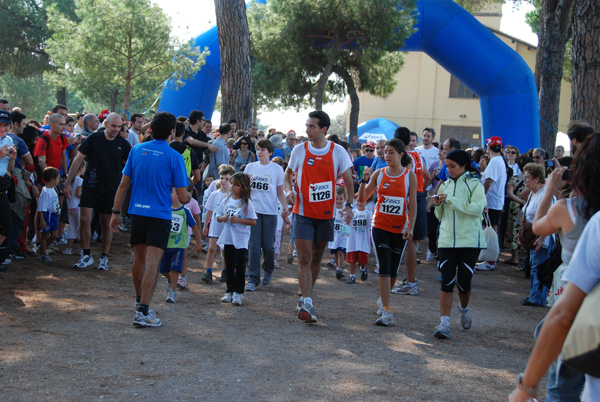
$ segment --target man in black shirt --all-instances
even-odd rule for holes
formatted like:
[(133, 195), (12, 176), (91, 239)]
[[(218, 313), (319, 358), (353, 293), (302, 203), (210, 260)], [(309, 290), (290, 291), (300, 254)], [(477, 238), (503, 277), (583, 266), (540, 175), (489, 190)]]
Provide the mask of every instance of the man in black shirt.
[(64, 193), (69, 199), (72, 195), (72, 189), (71, 185), (81, 166), (83, 160), (87, 158), (87, 165), (83, 180), (82, 191), (80, 201), (80, 232), (83, 254), (74, 267), (82, 269), (92, 265), (94, 260), (90, 252), (91, 228), (92, 213), (95, 208), (99, 214), (102, 230), (102, 253), (97, 269), (108, 270), (108, 255), (112, 239), (112, 232), (110, 228), (111, 211), (115, 195), (120, 182), (122, 169), (131, 149), (130, 145), (119, 133), (122, 123), (121, 117), (116, 113), (110, 113), (107, 117), (105, 123), (105, 130), (95, 132), (89, 136), (81, 143), (76, 158), (72, 161), (67, 180), (64, 187)]
[(205, 120), (203, 111), (194, 110), (188, 115), (189, 125), (186, 130), (183, 142), (189, 145), (195, 151), (199, 161), (203, 161), (203, 151), (207, 148), (212, 152), (219, 152), (218, 148), (208, 143), (209, 139), (207, 135), (201, 129)]

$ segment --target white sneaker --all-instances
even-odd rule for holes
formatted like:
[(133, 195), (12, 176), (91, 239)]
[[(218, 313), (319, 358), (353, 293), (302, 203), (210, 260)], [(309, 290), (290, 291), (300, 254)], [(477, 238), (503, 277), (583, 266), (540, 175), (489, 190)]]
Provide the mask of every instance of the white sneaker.
[(376, 325), (381, 326), (389, 326), (394, 325), (394, 320), (393, 315), (389, 310), (385, 309), (384, 310), (381, 316), (381, 317), (376, 320)]
[(72, 255), (72, 251), (70, 247), (69, 249), (68, 247), (64, 249), (62, 253), (65, 255)]
[(227, 293), (221, 298), (221, 302), (226, 303), (231, 303), (232, 301), (232, 293)]
[(176, 292), (171, 290), (169, 290), (166, 298), (165, 301), (169, 303), (176, 303)]
[(241, 306), (242, 304), (242, 295), (236, 292), (233, 292), (232, 299), (232, 304), (236, 306)]
[(82, 255), (77, 263), (74, 264), (74, 267), (77, 268), (82, 269), (86, 268), (90, 266), (94, 263), (94, 260), (91, 254), (89, 255)]
[(108, 256), (104, 255), (106, 256), (101, 256), (97, 269), (99, 270), (103, 270), (107, 271), (109, 270), (109, 266), (108, 261), (109, 261)]
[(490, 264), (489, 262), (485, 261), (475, 265), (475, 270), (484, 271), (492, 271), (496, 270), (496, 263)]
[(426, 259), (426, 261), (430, 262), (434, 261), (435, 257), (435, 253), (434, 253), (429, 250), (427, 250)]

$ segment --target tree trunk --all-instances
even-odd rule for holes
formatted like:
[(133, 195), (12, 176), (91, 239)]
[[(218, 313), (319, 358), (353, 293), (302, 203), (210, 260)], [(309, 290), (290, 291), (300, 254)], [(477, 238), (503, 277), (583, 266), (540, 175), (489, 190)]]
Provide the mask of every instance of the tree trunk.
[(569, 17), (572, 4), (577, 0), (544, 0), (542, 4), (539, 26), (539, 43), (536, 58), (536, 69), (535, 74), (538, 85), (539, 97), (540, 133), (541, 147), (553, 156), (558, 126), (558, 117), (565, 48), (569, 35)]
[(123, 115), (129, 117), (129, 112), (131, 93), (131, 79), (127, 78), (126, 83), (124, 98)]
[(244, 0), (215, 0), (215, 4), (221, 60), (221, 92), (222, 100), (221, 121), (225, 122), (231, 119), (236, 119), (239, 128), (246, 128), (252, 119), (252, 83), (250, 51), (250, 39), (245, 4)]
[(325, 91), (325, 87), (329, 77), (331, 74), (333, 66), (333, 62), (329, 61), (326, 66), (323, 73), (317, 82), (315, 92), (315, 110), (322, 111), (323, 103), (323, 96)]
[(66, 88), (64, 87), (62, 87), (57, 89), (56, 99), (58, 104), (67, 106), (66, 93)]
[(351, 75), (346, 69), (335, 66), (333, 68), (333, 72), (340, 76), (346, 85), (346, 88), (348, 92), (350, 99), (349, 126), (349, 132), (348, 139), (350, 139), (352, 135), (357, 135), (357, 130), (359, 113), (360, 109), (360, 103), (356, 87), (354, 80)]
[(571, 111), (571, 120), (584, 120), (591, 124), (596, 130), (600, 130), (600, 52), (598, 52), (598, 44), (600, 40), (600, 3), (596, 0), (578, 0), (573, 8), (572, 15), (573, 26), (572, 49), (573, 54), (572, 63), (572, 88)]
[(119, 88), (117, 87), (115, 87), (112, 93), (109, 107), (109, 111), (114, 112), (116, 111), (117, 100), (119, 92)]

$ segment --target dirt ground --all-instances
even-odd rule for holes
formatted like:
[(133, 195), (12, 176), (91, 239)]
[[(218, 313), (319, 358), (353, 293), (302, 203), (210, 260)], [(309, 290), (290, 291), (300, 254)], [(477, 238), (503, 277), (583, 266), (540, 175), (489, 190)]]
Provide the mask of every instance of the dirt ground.
[[(108, 272), (93, 269), (77, 270), (71, 267), (78, 257), (54, 254), (54, 263), (45, 266), (37, 257), (11, 263), (0, 279), (0, 400), (5, 401), (82, 401), (103, 399), (112, 401), (181, 400), (232, 401), (236, 400), (295, 401), (391, 400), (410, 401), (505, 401), (531, 352), (533, 330), (548, 309), (521, 306), (520, 301), (528, 293), (529, 282), (517, 268), (501, 264), (495, 272), (477, 272), (473, 281), (473, 295), (470, 309), (474, 324), (468, 332), (461, 329), (456, 308), (451, 312), (453, 339), (441, 341), (431, 336), (439, 320), (439, 276), (434, 264), (426, 262), (423, 251), (417, 271), (421, 293), (417, 296), (392, 295), (392, 308), (397, 324), (388, 328), (376, 326), (377, 278), (370, 265), (368, 281), (349, 285), (335, 279), (335, 271), (326, 267), (326, 258), (315, 288), (314, 303), (320, 323), (307, 325), (296, 318), (297, 266), (281, 259), (270, 285), (245, 294), (243, 307), (220, 303), (225, 285), (216, 281), (209, 286), (200, 281), (206, 254), (189, 259), (189, 291), (177, 291), (178, 303), (166, 304), (165, 280), (160, 277), (151, 307), (163, 321), (163, 327), (139, 329), (132, 326), (135, 297), (130, 271), (130, 251), (127, 234), (115, 235)], [(97, 243), (92, 249), (97, 262), (100, 252)]]

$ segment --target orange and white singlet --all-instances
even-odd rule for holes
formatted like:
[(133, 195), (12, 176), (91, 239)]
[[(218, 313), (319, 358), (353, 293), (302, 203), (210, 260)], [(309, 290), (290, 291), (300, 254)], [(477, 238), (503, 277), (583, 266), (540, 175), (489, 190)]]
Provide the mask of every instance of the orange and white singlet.
[(314, 155), (309, 150), (309, 142), (304, 142), (304, 159), (297, 172), (297, 183), (300, 183), (300, 188), (296, 187), (296, 202), (293, 208), (293, 212), (302, 216), (317, 219), (333, 219), (335, 210), (335, 190), (336, 174), (334, 170), (334, 165), (333, 152), (335, 144), (331, 141), (329, 151), (325, 154), (321, 156)]
[(377, 191), (377, 202), (373, 217), (373, 227), (394, 233), (402, 233), (408, 228), (409, 222), (408, 210), (409, 180), (409, 169), (405, 168), (401, 175), (394, 177), (387, 175), (388, 166), (382, 169), (378, 178)]
[(409, 151), (405, 151), (412, 157), (413, 161), (414, 172), (416, 176), (417, 188), (417, 192), (424, 192), (424, 184), (423, 167), (423, 163), (421, 155), (415, 151)]

